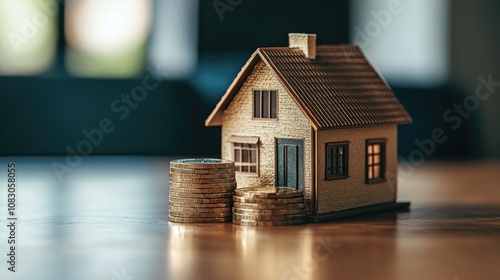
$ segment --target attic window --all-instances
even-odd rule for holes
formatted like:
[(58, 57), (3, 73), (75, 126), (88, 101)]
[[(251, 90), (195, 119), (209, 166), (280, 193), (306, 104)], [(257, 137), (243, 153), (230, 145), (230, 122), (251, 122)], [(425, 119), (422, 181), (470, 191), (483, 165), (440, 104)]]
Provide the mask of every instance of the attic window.
[(253, 119), (276, 119), (277, 112), (276, 108), (277, 102), (277, 90), (253, 90)]

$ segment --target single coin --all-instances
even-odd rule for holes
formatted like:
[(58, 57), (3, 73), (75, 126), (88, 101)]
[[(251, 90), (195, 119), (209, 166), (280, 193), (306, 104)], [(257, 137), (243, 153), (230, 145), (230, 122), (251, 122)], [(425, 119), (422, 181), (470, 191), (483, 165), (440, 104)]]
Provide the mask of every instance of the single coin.
[(228, 207), (232, 207), (232, 203), (231, 202), (227, 203), (195, 203), (181, 202), (177, 202), (169, 201), (169, 205), (179, 207), (201, 208), (213, 208)]
[(203, 188), (185, 187), (173, 185), (171, 184), (169, 188), (169, 190), (177, 193), (181, 193), (202, 194), (225, 194), (229, 193), (233, 194), (235, 187), (219, 187)]
[(237, 202), (249, 203), (266, 204), (286, 204), (301, 203), (305, 202), (303, 197), (291, 198), (284, 198), (280, 199), (276, 198), (254, 198), (242, 197), (234, 195), (234, 201)]
[(221, 169), (234, 167), (234, 162), (220, 159), (204, 158), (197, 158), (193, 159), (184, 159), (174, 160), (170, 162), (170, 167), (183, 168), (188, 169), (204, 169), (217, 168)]
[(219, 168), (203, 169), (199, 169), (181, 168), (171, 167), (170, 169), (170, 173), (183, 174), (199, 174), (203, 175), (212, 174), (233, 174), (235, 173), (235, 169), (234, 167), (226, 168)]
[(210, 179), (230, 179), (235, 180), (235, 173), (215, 174), (192, 174), (178, 173), (174, 173), (170, 172), (170, 178), (178, 179), (182, 180), (187, 179), (199, 179), (203, 180)]
[(232, 179), (232, 180), (223, 181), (205, 180), (196, 180), (192, 181), (182, 180), (172, 180), (172, 177), (170, 180), (170, 186), (174, 186), (199, 189), (206, 188), (223, 188), (236, 187), (236, 180)]
[(227, 213), (225, 212), (231, 213), (231, 207), (223, 207), (203, 208), (184, 207), (174, 206), (170, 205), (169, 208), (170, 211), (177, 212), (196, 213), (220, 213), (222, 212)]
[(211, 179), (198, 179), (184, 178), (180, 178), (170, 177), (170, 182), (186, 184), (209, 184), (230, 183), (234, 183), (236, 182), (235, 178)]
[(304, 190), (297, 190), (293, 188), (285, 187), (274, 187), (270, 186), (268, 187), (258, 187), (240, 188), (236, 190), (236, 195), (241, 197), (258, 198), (282, 198), (303, 197), (304, 195)]
[(233, 223), (237, 225), (248, 226), (261, 226), (265, 227), (276, 226), (283, 226), (298, 225), (303, 224), (305, 223), (305, 219), (300, 220), (284, 221), (261, 221), (243, 220), (239, 220), (233, 219)]
[(266, 204), (250, 203), (234, 202), (234, 206), (235, 208), (244, 209), (265, 209), (269, 210), (280, 209), (284, 210), (293, 209), (304, 209), (306, 204), (302, 203), (284, 204)]
[(232, 203), (232, 198), (187, 198), (170, 196), (169, 198), (169, 202), (178, 203), (184, 203), (182, 204), (189, 203), (206, 204), (227, 203)]
[(173, 211), (169, 211), (169, 215), (172, 216), (177, 217), (181, 217), (190, 218), (190, 217), (194, 218), (198, 217), (203, 218), (207, 218), (226, 217), (231, 217), (233, 213), (229, 212), (208, 212), (210, 213), (202, 212), (195, 212), (187, 213), (183, 211), (184, 212)]
[(256, 209), (246, 209), (233, 207), (233, 213), (245, 214), (256, 215), (284, 215), (297, 214), (301, 214), (305, 213), (305, 208), (297, 209), (283, 209), (285, 210), (277, 209), (272, 210)]
[(222, 217), (202, 218), (204, 217), (189, 218), (181, 217), (169, 216), (169, 221), (173, 222), (184, 223), (220, 223), (227, 222), (231, 221), (231, 217)]
[(232, 202), (232, 200), (233, 194), (231, 190), (231, 192), (221, 193), (212, 193), (214, 194), (208, 193), (210, 194), (202, 193), (194, 193), (180, 192), (174, 191), (171, 189), (169, 193), (170, 198), (174, 197), (179, 198), (184, 198), (203, 199), (207, 199), (226, 198), (230, 198)]
[(262, 215), (256, 214), (258, 215), (233, 213), (233, 219), (241, 220), (245, 220), (266, 221), (285, 221), (300, 220), (305, 219), (305, 213), (301, 214), (285, 215)]
[(237, 184), (235, 181), (231, 182), (227, 182), (221, 183), (222, 182), (214, 183), (199, 183), (179, 182), (170, 180), (170, 186), (188, 188), (236, 188)]

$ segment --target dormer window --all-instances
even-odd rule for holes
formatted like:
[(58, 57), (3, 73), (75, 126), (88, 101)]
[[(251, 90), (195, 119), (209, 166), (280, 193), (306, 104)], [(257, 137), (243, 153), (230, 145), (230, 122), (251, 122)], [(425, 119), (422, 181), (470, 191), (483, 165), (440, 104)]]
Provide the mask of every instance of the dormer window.
[(253, 90), (253, 119), (276, 119), (277, 111), (277, 90)]

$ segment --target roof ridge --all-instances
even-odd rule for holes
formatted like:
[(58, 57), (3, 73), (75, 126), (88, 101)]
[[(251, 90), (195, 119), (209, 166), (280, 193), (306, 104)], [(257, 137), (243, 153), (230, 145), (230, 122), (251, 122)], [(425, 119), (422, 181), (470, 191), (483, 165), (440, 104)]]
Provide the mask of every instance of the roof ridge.
[(266, 50), (293, 50), (297, 49), (295, 50), (301, 50), (297, 47), (295, 47), (291, 48), (286, 46), (281, 46), (279, 47), (261, 47), (257, 48), (257, 51)]
[[(343, 47), (361, 49), (361, 48), (359, 45), (355, 44), (327, 44), (325, 45), (317, 45), (317, 47), (326, 48), (324, 47), (333, 48), (331, 47), (339, 48)], [(273, 50), (282, 49), (286, 50), (295, 49), (299, 49), (298, 47), (278, 46), (269, 46), (265, 47), (258, 47), (257, 50)]]
[(318, 46), (319, 54), (315, 60), (306, 59), (299, 48), (279, 47), (265, 47), (257, 48), (226, 92), (206, 122), (207, 125), (222, 125), (222, 118), (223, 112), (240, 89), (243, 83), (252, 72), (257, 63), (262, 61), (277, 78), (281, 84), (289, 93), (311, 124), (314, 129), (322, 129), (374, 125), (411, 123), (411, 118), (394, 94), (387, 83), (358, 45), (326, 45)]

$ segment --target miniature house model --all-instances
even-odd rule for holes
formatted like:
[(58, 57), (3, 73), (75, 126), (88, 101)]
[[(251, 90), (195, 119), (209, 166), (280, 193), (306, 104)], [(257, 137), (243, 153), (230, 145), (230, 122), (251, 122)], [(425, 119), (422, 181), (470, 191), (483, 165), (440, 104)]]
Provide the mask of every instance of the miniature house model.
[(260, 48), (254, 52), (206, 121), (206, 126), (222, 126), (222, 158), (235, 161), (238, 188), (264, 186), (284, 186), (304, 189), (307, 210), (310, 220), (317, 221), (333, 218), (339, 214), (369, 212), (400, 207), (408, 207), (409, 204), (396, 203), (397, 189), (397, 124), (411, 123), (411, 118), (395, 96), (385, 81), (367, 59), (359, 47), (348, 45), (316, 46), (316, 34), (289, 34), (289, 46)]

